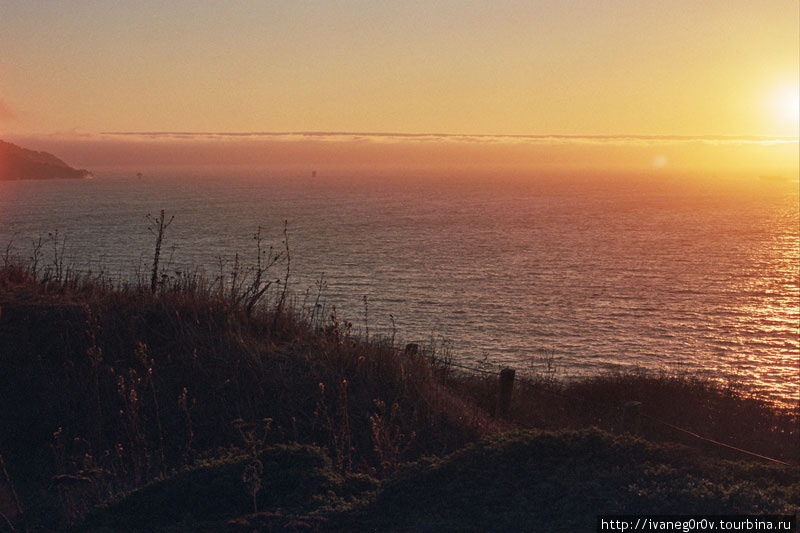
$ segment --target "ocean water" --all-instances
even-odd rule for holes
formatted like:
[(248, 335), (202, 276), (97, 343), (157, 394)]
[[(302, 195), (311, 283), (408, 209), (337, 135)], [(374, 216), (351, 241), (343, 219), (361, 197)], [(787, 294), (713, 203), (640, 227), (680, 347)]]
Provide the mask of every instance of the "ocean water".
[[(735, 379), (775, 400), (796, 404), (800, 395), (800, 220), (797, 183), (637, 179), (460, 179), (305, 177), (224, 174), (199, 177), (164, 173), (140, 179), (102, 174), (89, 181), (0, 182), (0, 243), (10, 245), (18, 255), (31, 256), (34, 241), (43, 236), (43, 262), (53, 260), (49, 232), (66, 239), (65, 258), (77, 267), (120, 277), (147, 275), (154, 242), (144, 215), (164, 209), (176, 218), (166, 233), (162, 263), (168, 273), (202, 267), (212, 279), (222, 261), (229, 269), (236, 253), (244, 264), (254, 264), (256, 251), (253, 235), (261, 225), (265, 243), (282, 248), (284, 220), (288, 222), (292, 291), (300, 302), (309, 290), (314, 301), (317, 282), (325, 276), (324, 304), (336, 304), (340, 318), (352, 320), (356, 330), (417, 342), (447, 342), (457, 361), (471, 366), (483, 360), (525, 371), (543, 370), (542, 354), (552, 357), (561, 378), (637, 368), (683, 372), (721, 379)], [(273, 273), (282, 278), (283, 265)]]

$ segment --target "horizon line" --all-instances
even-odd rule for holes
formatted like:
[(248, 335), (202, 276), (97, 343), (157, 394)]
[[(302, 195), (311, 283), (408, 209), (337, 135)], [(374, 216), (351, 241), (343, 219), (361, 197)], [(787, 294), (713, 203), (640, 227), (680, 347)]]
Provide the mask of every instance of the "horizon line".
[(755, 141), (775, 140), (780, 141), (800, 141), (800, 136), (764, 135), (687, 135), (619, 134), (495, 134), (483, 133), (479, 134), (431, 132), (427, 133), (378, 132), (360, 131), (250, 131), (236, 132), (202, 131), (101, 131), (98, 135), (125, 136), (213, 136), (229, 137), (270, 136), (278, 137), (287, 136), (305, 136), (309, 137), (338, 136), (383, 137), (410, 138), (438, 137), (443, 138), (497, 138), (543, 140), (547, 139), (576, 140), (586, 139), (591, 140), (676, 140), (680, 141), (703, 140), (734, 141), (732, 140)]

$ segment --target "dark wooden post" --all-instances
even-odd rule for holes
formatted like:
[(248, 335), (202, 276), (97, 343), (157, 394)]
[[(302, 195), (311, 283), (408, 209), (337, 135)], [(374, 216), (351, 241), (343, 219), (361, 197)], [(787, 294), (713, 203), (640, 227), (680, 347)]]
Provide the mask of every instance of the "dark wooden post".
[(515, 374), (515, 370), (509, 368), (505, 368), (500, 371), (498, 394), (495, 412), (496, 417), (507, 418), (510, 408)]
[(418, 344), (414, 343), (408, 343), (405, 347), (404, 354), (407, 356), (413, 356), (417, 354), (418, 352)]
[(640, 425), (640, 415), (642, 402), (636, 401), (628, 401), (623, 405), (622, 428), (622, 432), (629, 432), (636, 433)]

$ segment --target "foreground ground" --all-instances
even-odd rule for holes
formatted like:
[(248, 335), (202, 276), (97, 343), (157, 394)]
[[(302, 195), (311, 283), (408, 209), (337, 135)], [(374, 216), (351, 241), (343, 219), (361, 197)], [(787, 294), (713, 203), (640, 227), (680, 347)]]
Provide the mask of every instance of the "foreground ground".
[[(747, 395), (741, 384), (704, 381), (682, 376), (636, 374), (604, 376), (564, 384), (546, 370), (517, 377), (508, 417), (492, 416), (497, 400), (497, 374), (487, 366), (481, 374), (460, 373), (440, 346), (423, 346), (415, 353), (398, 350), (392, 341), (360, 338), (332, 311), (291, 304), (284, 291), (268, 292), (256, 270), (246, 283), (209, 282), (196, 276), (125, 286), (56, 270), (46, 271), (8, 262), (0, 271), (0, 448), (5, 468), (0, 474), (0, 531), (85, 531), (594, 531), (597, 514), (624, 513), (795, 514), (800, 506), (800, 478), (797, 413)], [(731, 447), (761, 454), (774, 461), (757, 458)]]

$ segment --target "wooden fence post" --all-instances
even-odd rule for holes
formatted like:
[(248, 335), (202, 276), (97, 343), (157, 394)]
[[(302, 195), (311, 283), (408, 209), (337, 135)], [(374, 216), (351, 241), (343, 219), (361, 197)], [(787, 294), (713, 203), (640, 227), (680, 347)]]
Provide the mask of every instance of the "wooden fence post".
[(418, 349), (419, 347), (417, 343), (409, 343), (405, 345), (404, 355), (409, 356), (413, 356), (417, 354), (418, 353)]
[(495, 413), (496, 417), (507, 418), (510, 408), (515, 374), (515, 370), (510, 368), (505, 368), (500, 371), (499, 384)]
[(642, 401), (628, 401), (623, 405), (622, 428), (622, 433), (629, 432), (636, 433), (641, 426), (640, 417)]

